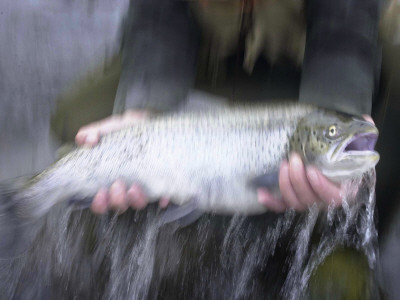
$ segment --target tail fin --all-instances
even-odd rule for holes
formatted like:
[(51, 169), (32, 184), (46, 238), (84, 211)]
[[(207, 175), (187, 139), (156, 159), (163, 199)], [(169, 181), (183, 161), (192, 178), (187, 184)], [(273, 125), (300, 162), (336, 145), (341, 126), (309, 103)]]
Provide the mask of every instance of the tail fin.
[(17, 257), (29, 249), (31, 244), (41, 228), (41, 219), (33, 218), (25, 214), (26, 210), (22, 209), (28, 199), (21, 198), (22, 193), (21, 193), (26, 185), (27, 179), (19, 178), (12, 181), (0, 183), (0, 259)]

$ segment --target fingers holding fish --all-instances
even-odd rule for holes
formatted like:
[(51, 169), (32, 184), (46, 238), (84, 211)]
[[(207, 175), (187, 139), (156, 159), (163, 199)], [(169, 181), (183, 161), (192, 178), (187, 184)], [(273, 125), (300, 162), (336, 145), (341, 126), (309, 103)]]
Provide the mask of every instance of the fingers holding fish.
[(111, 116), (100, 121), (92, 123), (81, 128), (78, 132), (76, 136), (75, 140), (78, 145), (94, 146), (99, 142), (100, 136), (118, 129), (123, 127), (122, 116)]
[(109, 190), (109, 208), (113, 210), (120, 212), (118, 213), (123, 213), (129, 207), (127, 199), (126, 185), (125, 184), (122, 180), (116, 180), (111, 186)]
[(340, 187), (330, 181), (324, 176), (314, 167), (310, 166), (307, 170), (307, 177), (314, 191), (323, 202), (327, 206), (332, 204), (336, 206), (340, 205), (342, 201)]
[(302, 207), (307, 207), (319, 202), (320, 200), (313, 190), (306, 175), (306, 171), (303, 162), (301, 158), (297, 153), (293, 153), (290, 157), (289, 162), (289, 174), (291, 185), (297, 197), (298, 202), (302, 203)]
[(108, 190), (105, 188), (101, 188), (97, 193), (92, 201), (90, 209), (91, 209), (93, 213), (100, 215), (106, 213), (108, 210)]
[(363, 118), (367, 121), (373, 124), (375, 124), (371, 116), (367, 115), (363, 115)]
[(112, 132), (128, 126), (134, 123), (147, 117), (149, 112), (145, 111), (127, 110), (124, 114), (120, 115), (114, 115), (97, 122), (92, 123), (88, 125), (82, 127), (78, 132), (75, 138), (75, 142), (79, 145), (94, 146), (99, 142), (101, 136)]
[(280, 198), (274, 197), (267, 189), (263, 188), (259, 188), (257, 191), (258, 200), (259, 202), (270, 210), (276, 213), (281, 213), (285, 211), (288, 207), (284, 201)]
[(290, 156), (289, 162), (282, 162), (279, 175), (279, 184), (282, 197), (280, 198), (274, 196), (266, 189), (262, 188), (258, 189), (258, 201), (272, 211), (279, 213), (284, 211), (290, 207), (298, 211), (302, 211), (315, 203), (322, 203), (325, 208), (331, 205), (339, 206), (341, 203), (341, 192), (340, 187), (330, 181), (315, 168), (311, 166), (306, 168), (303, 162), (298, 154), (294, 153)]
[(90, 128), (82, 127), (78, 132), (75, 138), (75, 140), (76, 144), (81, 145), (93, 146), (97, 144), (99, 140), (100, 136), (96, 129), (95, 131), (94, 128)]
[(281, 165), (279, 175), (279, 185), (283, 200), (287, 206), (288, 207), (297, 210), (301, 211), (305, 209), (307, 207), (301, 202), (300, 202), (292, 185), (292, 183), (290, 177), (290, 167), (288, 162), (284, 161)]
[(159, 207), (162, 208), (162, 209), (167, 207), (170, 201), (169, 197), (161, 197), (161, 199), (159, 201)]
[(148, 200), (145, 194), (141, 188), (137, 185), (132, 185), (130, 189), (128, 190), (127, 195), (128, 202), (130, 206), (134, 209), (139, 210), (143, 209), (147, 206), (148, 202)]
[(267, 189), (263, 188), (258, 189), (257, 193), (258, 197), (258, 201), (272, 211), (279, 213), (284, 211), (287, 209), (292, 208), (298, 211), (303, 211), (309, 206), (317, 202), (321, 202), (321, 201), (313, 190), (307, 178), (304, 165), (299, 155), (294, 153), (290, 158), (289, 163), (285, 161), (281, 164), (279, 175), (279, 184), (282, 197), (277, 197), (271, 194)]
[[(105, 188), (100, 189), (95, 196), (91, 205), (91, 209), (93, 213), (101, 215), (106, 213), (110, 210), (118, 211), (118, 213), (123, 213), (130, 207), (136, 210), (140, 210), (145, 208), (148, 204), (148, 200), (146, 196), (140, 187), (136, 185), (132, 185), (128, 190), (125, 183), (120, 180), (118, 180), (113, 183), (109, 189)], [(167, 207), (168, 202), (163, 201), (163, 207)]]

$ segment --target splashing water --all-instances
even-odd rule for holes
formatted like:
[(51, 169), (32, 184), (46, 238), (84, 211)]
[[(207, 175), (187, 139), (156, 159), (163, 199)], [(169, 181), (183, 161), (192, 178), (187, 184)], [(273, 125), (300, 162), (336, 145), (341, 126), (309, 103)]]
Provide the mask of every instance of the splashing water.
[(363, 252), (367, 258), (371, 269), (375, 268), (377, 260), (377, 234), (374, 223), (375, 193), (375, 171), (371, 170), (362, 178), (346, 182), (343, 186), (344, 203), (341, 209), (331, 207), (326, 211), (320, 211), (316, 205), (300, 215), (291, 210), (282, 215), (267, 214), (255, 217), (232, 217), (204, 216), (193, 225), (181, 228), (175, 224), (159, 227), (159, 211), (154, 205), (141, 212), (129, 212), (119, 216), (96, 217), (87, 211), (76, 211), (57, 208), (47, 217), (45, 225), (33, 248), (24, 256), (14, 260), (0, 262), (0, 293), (9, 299), (113, 299), (246, 299), (250, 298), (265, 299), (301, 299), (306, 297), (309, 280), (316, 268), (338, 247), (352, 247)]
[[(337, 208), (329, 207), (328, 212), (318, 211), (315, 206), (311, 208), (302, 221), (297, 224), (297, 229), (294, 235), (294, 258), (290, 267), (290, 270), (282, 290), (283, 298), (288, 299), (301, 299), (304, 295), (311, 276), (313, 272), (324, 260), (329, 255), (340, 246), (353, 247), (364, 252), (368, 260), (370, 269), (375, 269), (378, 254), (377, 239), (378, 235), (375, 226), (374, 220), (376, 175), (374, 169), (367, 172), (362, 178), (358, 178), (342, 183), (343, 203), (341, 208)], [(320, 224), (318, 242), (314, 244), (309, 243), (316, 227), (315, 226), (318, 216), (320, 219)]]

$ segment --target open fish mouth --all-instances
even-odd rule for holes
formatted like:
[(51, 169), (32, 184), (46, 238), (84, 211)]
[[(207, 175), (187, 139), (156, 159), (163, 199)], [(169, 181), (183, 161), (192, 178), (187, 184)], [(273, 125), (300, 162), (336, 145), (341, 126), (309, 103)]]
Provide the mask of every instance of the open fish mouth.
[(374, 149), (378, 138), (378, 133), (376, 129), (367, 132), (357, 133), (344, 140), (336, 149), (335, 153), (332, 157), (332, 164), (330, 168), (326, 168), (322, 170), (324, 175), (336, 182), (340, 182), (345, 179), (360, 176), (366, 171), (374, 167), (378, 163), (380, 156)]
[(374, 166), (378, 162), (380, 157), (378, 153), (374, 150), (378, 137), (378, 133), (374, 131), (375, 132), (370, 132), (358, 133), (351, 137), (345, 140), (342, 144), (338, 153), (338, 160), (343, 162), (348, 161), (352, 161), (355, 168), (357, 164), (358, 165), (367, 165)]
[(378, 138), (378, 134), (376, 133), (360, 133), (353, 136), (353, 137), (346, 141), (342, 147), (342, 151), (340, 151), (346, 153), (359, 152), (375, 152), (374, 149)]

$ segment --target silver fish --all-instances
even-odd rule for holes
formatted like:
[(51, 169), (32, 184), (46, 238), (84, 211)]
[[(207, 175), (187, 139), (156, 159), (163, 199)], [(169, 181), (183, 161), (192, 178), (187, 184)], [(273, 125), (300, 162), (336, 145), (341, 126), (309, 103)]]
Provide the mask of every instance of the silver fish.
[(38, 175), (20, 184), (10, 184), (0, 192), (0, 237), (7, 237), (5, 242), (0, 242), (0, 255), (13, 247), (16, 231), (21, 232), (40, 219), (57, 203), (73, 199), (77, 200), (92, 199), (100, 187), (108, 187), (117, 179), (122, 179), (129, 185), (135, 183), (140, 185), (151, 200), (155, 201), (163, 196), (169, 197), (173, 203), (181, 207), (181, 216), (197, 211), (224, 214), (261, 214), (267, 209), (257, 201), (255, 181), (270, 188), (277, 183), (276, 177), (280, 164), (292, 150), (298, 152), (307, 164), (314, 164), (330, 179), (337, 182), (361, 175), (379, 161), (379, 154), (373, 150), (378, 136), (378, 128), (362, 119), (301, 104), (276, 105), (219, 109), (212, 112), (189, 112), (165, 116), (154, 117), (103, 137), (98, 145), (92, 148), (77, 148)]

